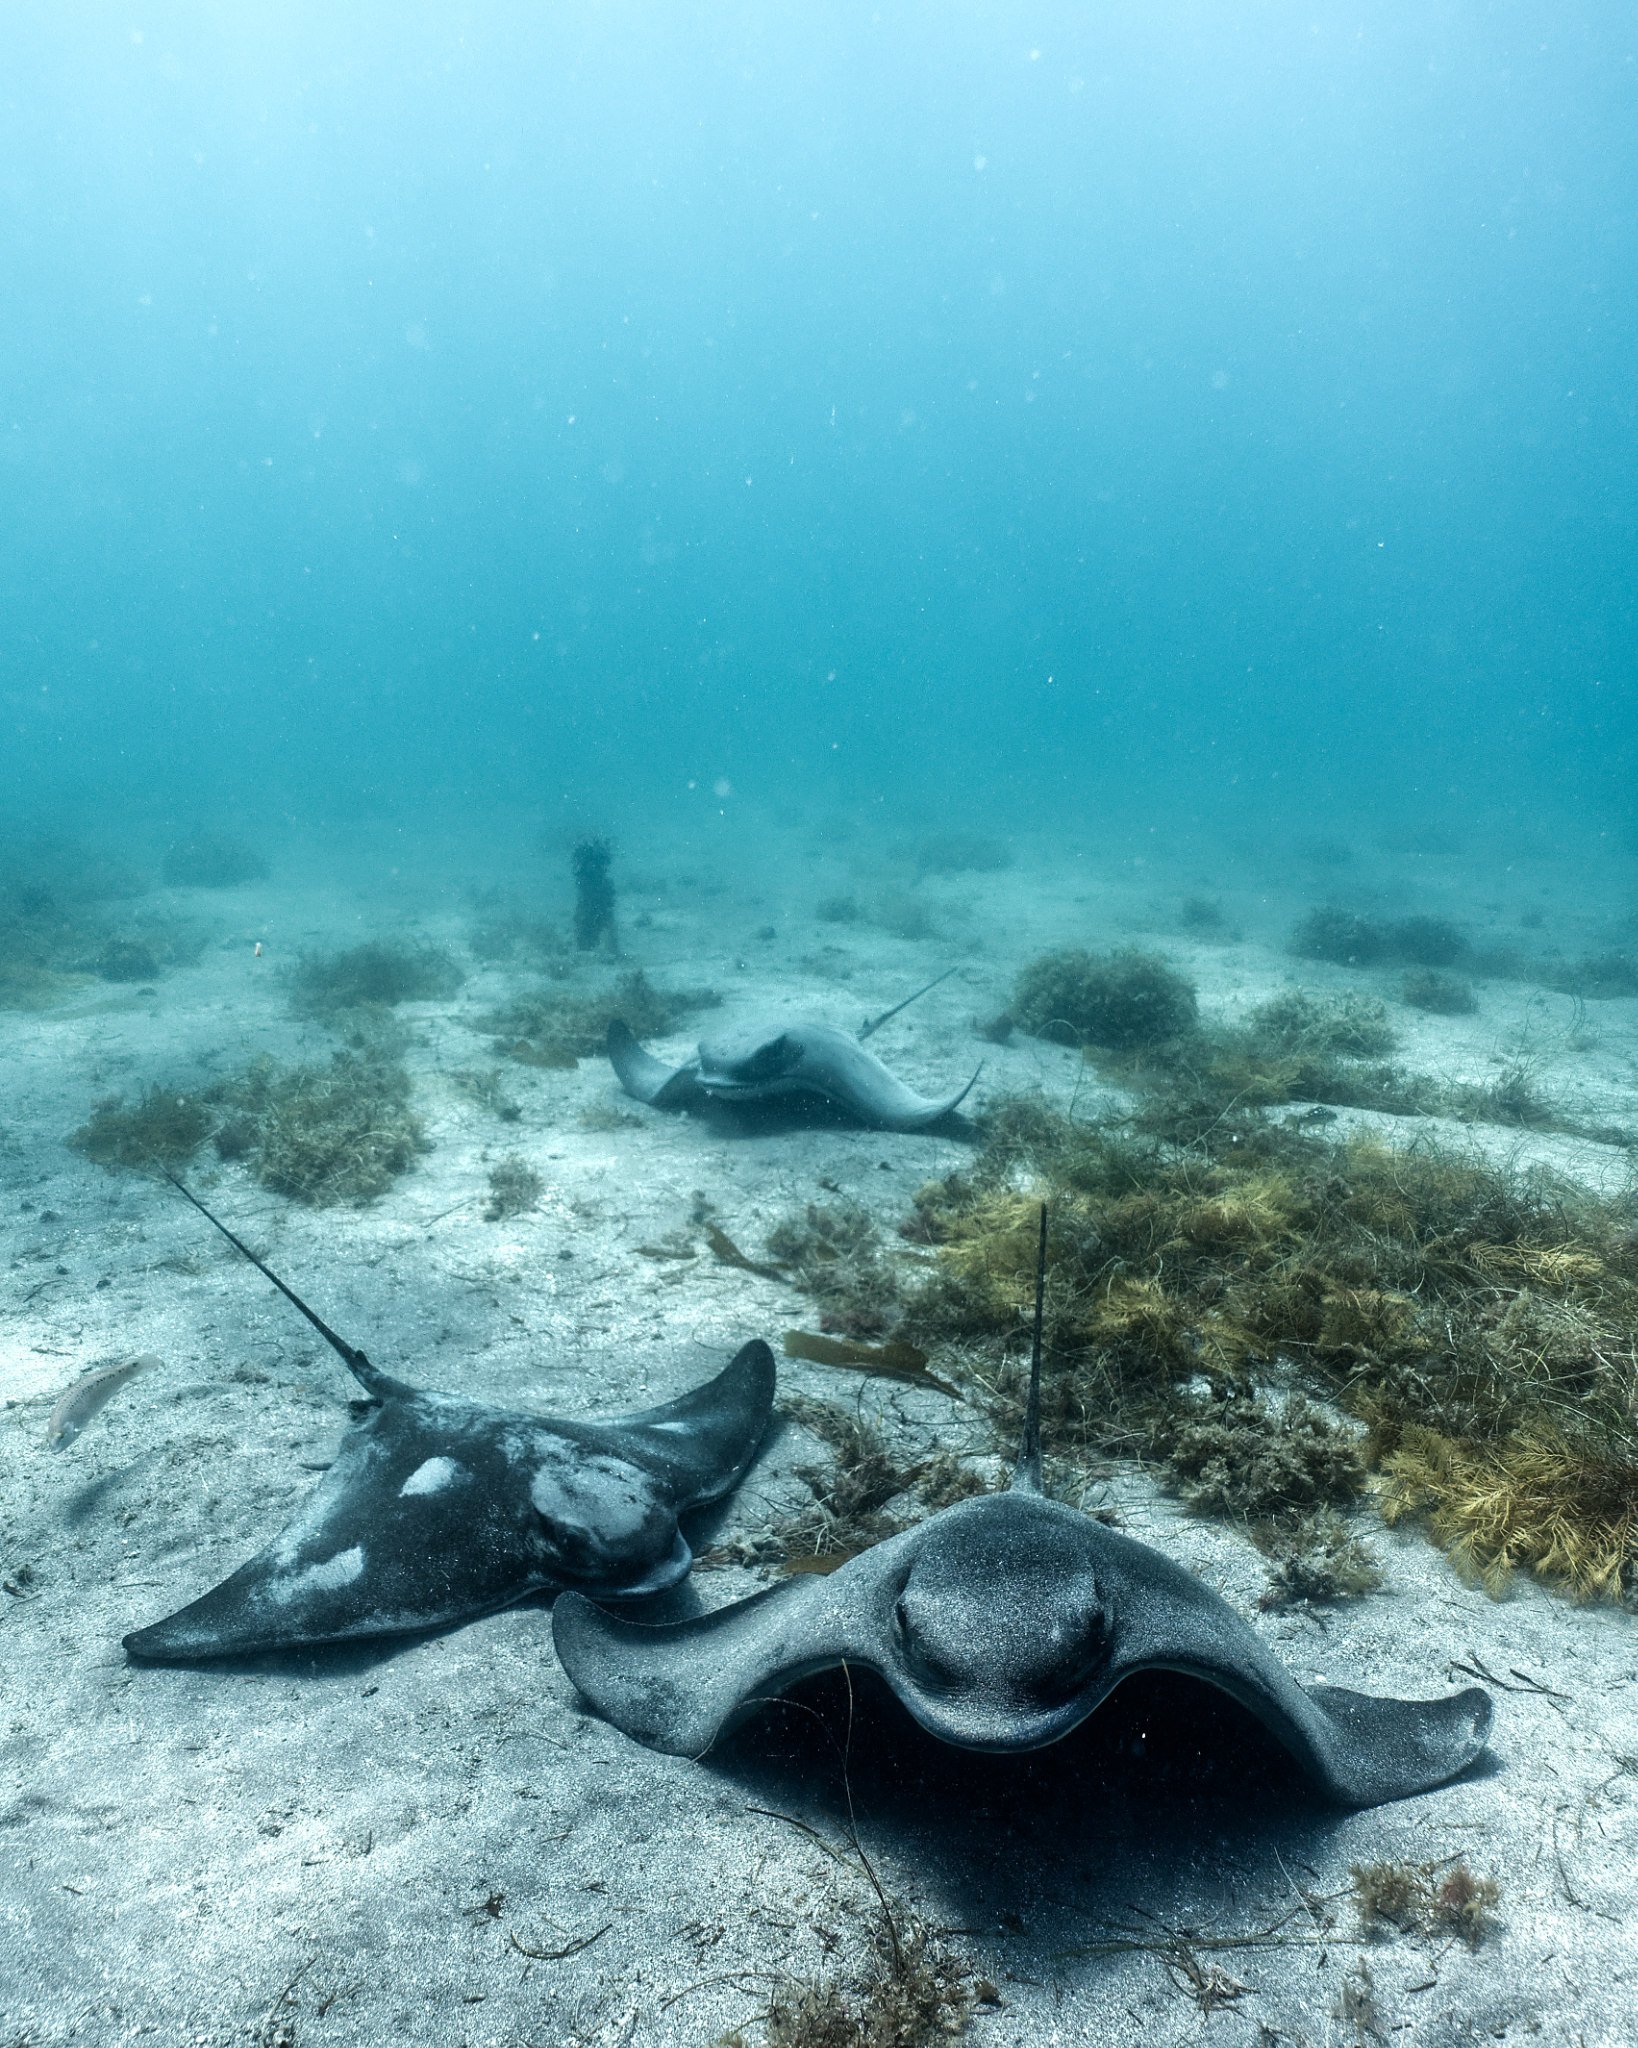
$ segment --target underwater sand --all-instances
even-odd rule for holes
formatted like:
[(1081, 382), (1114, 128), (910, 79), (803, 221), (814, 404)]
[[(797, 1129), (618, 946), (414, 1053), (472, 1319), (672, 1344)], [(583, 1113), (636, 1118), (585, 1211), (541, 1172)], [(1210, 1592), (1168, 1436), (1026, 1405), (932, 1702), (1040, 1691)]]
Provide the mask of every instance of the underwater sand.
[[(274, 1532), (333, 1450), (351, 1389), (338, 1363), (270, 1289), (163, 1187), (95, 1169), (62, 1145), (100, 1095), (221, 1075), (255, 1053), (323, 1055), (334, 1041), (288, 1017), (280, 975), (300, 948), (410, 932), (459, 944), (468, 925), (449, 848), (386, 851), (365, 843), (286, 857), (273, 883), (175, 898), (212, 930), (204, 956), (151, 990), (96, 990), (50, 1013), (0, 1016), (0, 1400), (0, 2045), (30, 2043), (636, 2044), (758, 2038), (774, 1975), (844, 1968), (874, 1924), (864, 1878), (777, 1814), (799, 1818), (845, 1847), (847, 1696), (831, 1683), (773, 1711), (703, 1764), (652, 1756), (581, 1710), (551, 1651), (549, 1607), (535, 1602), (426, 1641), (195, 1669), (128, 1666), (118, 1639), (211, 1586)], [(1501, 1679), (1491, 1759), (1449, 1789), (1357, 1815), (1320, 1809), (1236, 1716), (1180, 1686), (1113, 1702), (1073, 1739), (1030, 1759), (973, 1760), (937, 1749), (861, 1685), (850, 1759), (860, 1838), (886, 1884), (999, 1994), (970, 2019), (978, 2044), (1125, 2043), (1630, 2042), (1638, 2003), (1638, 1635), (1621, 1609), (1573, 1606), (1527, 1582), (1499, 1603), (1464, 1583), (1417, 1533), (1368, 1527), (1385, 1591), (1332, 1612), (1259, 1613), (1264, 1560), (1232, 1529), (1193, 1519), (1134, 1471), (1109, 1482), (1128, 1532), (1171, 1549), (1247, 1614), (1300, 1678), (1432, 1696), (1485, 1669)], [(407, 1006), (411, 1065), (434, 1150), (370, 1208), (303, 1210), (201, 1154), (194, 1183), (339, 1330), (412, 1382), (574, 1415), (662, 1400), (714, 1372), (745, 1338), (815, 1325), (813, 1305), (781, 1283), (714, 1263), (689, 1221), (698, 1193), (752, 1257), (783, 1210), (846, 1193), (892, 1226), (919, 1184), (969, 1156), (961, 1139), (804, 1128), (740, 1138), (624, 1103), (601, 1060), (567, 1073), (506, 1067), (522, 1119), (502, 1125), (451, 1079), (494, 1058), (469, 1021), (534, 976), (485, 967), (451, 1001)], [(959, 970), (873, 1042), (912, 1085), (938, 1093), (985, 1061), (976, 1097), (1033, 1086), (1090, 1111), (1107, 1092), (1075, 1054), (1032, 1041), (981, 1045), (971, 1025), (1002, 1007), (1017, 965), (1051, 944), (1154, 943), (1198, 979), (1206, 1015), (1234, 1015), (1280, 988), (1392, 987), (1281, 952), (1293, 916), (1336, 890), (1275, 850), (1224, 861), (1113, 845), (909, 886), (875, 846), (793, 829), (745, 884), (723, 848), (646, 846), (626, 857), (625, 950), (660, 983), (716, 986), (731, 1005), (859, 1023), (953, 961)], [(1485, 982), (1475, 1017), (1396, 1015), (1407, 1067), (1482, 1082), (1523, 1049), (1563, 1108), (1592, 1125), (1638, 1123), (1638, 1002), (1579, 1005), (1519, 982)], [(1348, 889), (1508, 934), (1538, 905), (1572, 953), (1612, 914), (1570, 864), (1382, 858)], [(1498, 1931), (1482, 1946), (1359, 1937), (1346, 1893), (1352, 1863), (1457, 1856), (1502, 1884)], [(782, 1359), (785, 1387), (866, 1409), (906, 1447), (982, 1445), (981, 1421), (939, 1395)], [(788, 1423), (695, 1547), (804, 1501), (814, 1441)], [(1553, 1165), (1609, 1192), (1631, 1184), (1630, 1154), (1590, 1140), (1441, 1124), (1450, 1141)], [(63, 1454), (43, 1447), (51, 1402), (84, 1369), (145, 1350), (162, 1356)], [(926, 937), (813, 919), (819, 897), (886, 890), (930, 917)], [(487, 1168), (516, 1152), (546, 1180), (538, 1210), (484, 1222)], [(1176, 936), (1178, 900), (1205, 887), (1240, 936), (1209, 945)], [(763, 1580), (702, 1569), (656, 1613), (720, 1604)], [(636, 1249), (681, 1229), (699, 1255), (657, 1262)], [(581, 1116), (610, 1108), (632, 1120), (588, 1130)], [(1278, 1925), (1273, 1945), (1212, 1947)]]

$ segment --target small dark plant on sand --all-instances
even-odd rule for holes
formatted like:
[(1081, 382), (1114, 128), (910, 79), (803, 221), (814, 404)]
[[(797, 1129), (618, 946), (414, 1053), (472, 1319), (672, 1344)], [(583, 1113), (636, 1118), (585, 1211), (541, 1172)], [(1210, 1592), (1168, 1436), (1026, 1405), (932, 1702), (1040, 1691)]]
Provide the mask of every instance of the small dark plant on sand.
[(1495, 1927), (1494, 1910), (1501, 1895), (1498, 1881), (1475, 1875), (1461, 1855), (1440, 1862), (1418, 1863), (1380, 1861), (1350, 1866), (1353, 1898), (1361, 1933), (1372, 1939), (1390, 1930), (1432, 1939), (1455, 1936), (1476, 1949)]
[(486, 1220), (494, 1222), (537, 1208), (545, 1184), (540, 1174), (519, 1157), (511, 1156), (497, 1163), (488, 1174), (489, 1195), (483, 1213)]
[(89, 1119), (68, 1141), (71, 1147), (99, 1166), (138, 1169), (175, 1169), (186, 1163), (213, 1132), (217, 1119), (206, 1098), (198, 1092), (183, 1092), (156, 1085), (146, 1088), (136, 1103), (128, 1106), (116, 1095), (97, 1103)]

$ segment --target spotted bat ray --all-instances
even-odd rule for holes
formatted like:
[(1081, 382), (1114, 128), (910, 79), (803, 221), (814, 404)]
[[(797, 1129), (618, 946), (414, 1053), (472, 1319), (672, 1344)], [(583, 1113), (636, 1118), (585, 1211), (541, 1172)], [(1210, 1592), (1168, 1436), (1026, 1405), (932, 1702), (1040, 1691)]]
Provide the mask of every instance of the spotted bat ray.
[(367, 1393), (325, 1477), (279, 1537), (211, 1591), (163, 1620), (124, 1637), (125, 1649), (138, 1658), (179, 1661), (428, 1630), (506, 1607), (537, 1591), (579, 1584), (606, 1598), (629, 1598), (668, 1587), (688, 1573), (693, 1557), (677, 1516), (726, 1495), (748, 1469), (768, 1425), (776, 1376), (772, 1353), (762, 1341), (748, 1342), (717, 1377), (664, 1406), (599, 1422), (544, 1417), (414, 1388), (382, 1371), (338, 1335), (178, 1181), (174, 1184), (301, 1312), (344, 1362)]
[(947, 973), (865, 1025), (857, 1038), (824, 1023), (750, 1023), (699, 1044), (694, 1058), (673, 1069), (646, 1052), (621, 1020), (610, 1021), (606, 1042), (609, 1059), (625, 1092), (652, 1107), (681, 1110), (708, 1102), (764, 1103), (787, 1097), (818, 1099), (839, 1106), (869, 1128), (914, 1133), (935, 1124), (958, 1107), (978, 1079), (978, 1071), (957, 1093), (942, 1099), (924, 1097), (899, 1080), (859, 1042), (946, 977)]
[(699, 1757), (741, 1719), (806, 1676), (847, 1663), (873, 1669), (926, 1730), (957, 1747), (995, 1752), (1029, 1751), (1068, 1735), (1131, 1673), (1154, 1669), (1177, 1671), (1223, 1690), (1265, 1724), (1321, 1792), (1344, 1806), (1365, 1807), (1426, 1791), (1455, 1776), (1484, 1750), (1493, 1711), (1489, 1694), (1474, 1687), (1435, 1701), (1392, 1700), (1329, 1685), (1299, 1686), (1254, 1631), (1200, 1580), (1164, 1555), (1042, 1495), (1040, 1464), (1041, 1309), (1047, 1232), (1043, 1207), (1028, 1415), (1011, 1491), (958, 1503), (847, 1562), (829, 1577), (799, 1576), (715, 1612), (670, 1626), (636, 1626), (571, 1593), (556, 1605), (553, 1634), (562, 1664), (584, 1698), (624, 1733), (662, 1752)]

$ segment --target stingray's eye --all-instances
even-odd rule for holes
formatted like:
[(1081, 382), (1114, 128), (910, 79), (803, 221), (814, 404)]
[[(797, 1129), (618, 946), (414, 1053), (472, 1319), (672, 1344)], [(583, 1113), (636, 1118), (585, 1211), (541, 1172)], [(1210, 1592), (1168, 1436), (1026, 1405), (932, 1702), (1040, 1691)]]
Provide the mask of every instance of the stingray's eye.
[(894, 1627), (905, 1668), (921, 1683), (930, 1687), (949, 1687), (960, 1683), (962, 1674), (956, 1663), (944, 1654), (925, 1626), (919, 1626), (907, 1591), (899, 1596), (894, 1608)]
[(549, 1559), (556, 1569), (568, 1576), (584, 1576), (590, 1567), (596, 1547), (590, 1528), (560, 1516), (542, 1519), (541, 1532)]
[(745, 1064), (748, 1077), (754, 1080), (772, 1079), (786, 1072), (794, 1063), (792, 1041), (783, 1034), (757, 1048)]

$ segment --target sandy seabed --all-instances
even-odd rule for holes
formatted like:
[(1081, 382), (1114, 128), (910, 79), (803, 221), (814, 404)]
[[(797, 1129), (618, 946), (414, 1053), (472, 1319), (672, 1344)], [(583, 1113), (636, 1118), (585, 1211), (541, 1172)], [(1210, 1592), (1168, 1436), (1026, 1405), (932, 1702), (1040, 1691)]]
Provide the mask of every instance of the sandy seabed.
[[(817, 1684), (700, 1763), (649, 1755), (584, 1710), (554, 1658), (544, 1601), (422, 1640), (189, 1669), (128, 1665), (119, 1638), (207, 1589), (271, 1535), (332, 1453), (351, 1389), (338, 1363), (278, 1297), (165, 1188), (89, 1165), (62, 1142), (106, 1093), (219, 1077), (258, 1052), (322, 1054), (328, 1035), (290, 1018), (282, 972), (300, 949), (411, 933), (463, 946), (459, 853), (421, 849), (419, 868), (367, 842), (291, 851), (269, 884), (173, 897), (211, 936), (201, 960), (148, 991), (94, 990), (48, 1013), (0, 1017), (0, 2048), (83, 2043), (620, 2044), (756, 2041), (777, 1978), (845, 1972), (870, 1939), (875, 1899), (848, 1847), (843, 1737), (860, 1840), (887, 1887), (997, 1993), (969, 2019), (983, 2048), (1072, 2043), (1631, 2042), (1638, 2003), (1638, 1621), (1522, 1584), (1500, 1602), (1465, 1584), (1415, 1532), (1371, 1529), (1385, 1590), (1332, 1612), (1258, 1613), (1264, 1561), (1235, 1531), (1188, 1517), (1137, 1470), (1109, 1484), (1130, 1533), (1170, 1549), (1248, 1615), (1300, 1678), (1426, 1697), (1489, 1670), (1501, 1681), (1491, 1756), (1455, 1786), (1358, 1815), (1318, 1808), (1246, 1724), (1180, 1684), (1112, 1702), (1071, 1740), (1028, 1759), (973, 1759), (938, 1749), (868, 1685)], [(636, 1249), (687, 1227), (698, 1193), (753, 1255), (778, 1214), (844, 1193), (893, 1226), (918, 1185), (970, 1156), (962, 1138), (802, 1127), (743, 1136), (622, 1103), (606, 1065), (506, 1071), (522, 1118), (502, 1125), (453, 1078), (495, 1059), (473, 1020), (531, 976), (475, 966), (458, 997), (404, 1010), (429, 1153), (365, 1209), (306, 1210), (203, 1162), (200, 1189), (340, 1331), (411, 1382), (575, 1416), (657, 1402), (710, 1375), (746, 1338), (813, 1323), (813, 1307), (783, 1283), (699, 1257), (657, 1262)], [(985, 1061), (974, 1102), (1029, 1087), (1093, 1114), (1106, 1094), (1075, 1054), (1025, 1039), (981, 1045), (972, 1024), (1002, 1007), (1017, 966), (1048, 945), (1154, 944), (1198, 980), (1205, 1014), (1235, 1016), (1278, 989), (1375, 985), (1281, 950), (1294, 916), (1329, 895), (1456, 916), (1492, 943), (1538, 916), (1564, 951), (1592, 950), (1621, 906), (1567, 861), (1376, 855), (1344, 884), (1287, 858), (1020, 849), (1011, 868), (893, 885), (927, 916), (924, 936), (814, 920), (825, 893), (876, 890), (877, 852), (762, 831), (754, 876), (710, 845), (645, 846), (625, 862), (624, 947), (660, 983), (715, 986), (729, 1007), (857, 1024), (953, 961), (958, 971), (874, 1041), (905, 1079), (938, 1094)], [(1487, 981), (1471, 1018), (1395, 1012), (1408, 1068), (1478, 1082), (1524, 1051), (1547, 1089), (1590, 1125), (1638, 1123), (1638, 1002), (1579, 1005), (1521, 982)], [(1346, 1898), (1351, 1864), (1460, 1856), (1502, 1885), (1497, 1931), (1482, 1945), (1361, 1937)], [(981, 1421), (938, 1394), (782, 1360), (782, 1385), (863, 1406), (905, 1446), (986, 1447)], [(1631, 1155), (1615, 1144), (1451, 1125), (1443, 1136), (1618, 1190), (1631, 1185)], [(788, 1421), (696, 1548), (798, 1503), (816, 1443)], [(60, 1455), (43, 1445), (51, 1402), (85, 1368), (147, 1350), (164, 1359)], [(488, 1167), (514, 1153), (545, 1179), (539, 1208), (494, 1224), (482, 1216)], [(761, 1580), (733, 1567), (699, 1572), (655, 1616), (733, 1599)], [(1223, 902), (1231, 937), (1209, 945), (1177, 936), (1178, 900), (1203, 888)], [(620, 1106), (632, 1120), (589, 1129), (585, 1113)]]

